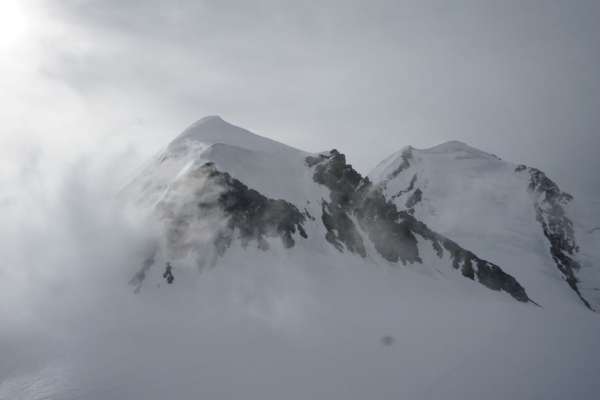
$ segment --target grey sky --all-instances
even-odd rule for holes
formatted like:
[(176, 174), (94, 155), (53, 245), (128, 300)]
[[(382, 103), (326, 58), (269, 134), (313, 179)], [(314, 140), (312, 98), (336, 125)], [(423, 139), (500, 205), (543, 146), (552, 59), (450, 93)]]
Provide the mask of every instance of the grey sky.
[[(522, 389), (526, 398), (589, 398), (600, 391), (597, 376), (599, 323), (584, 307), (572, 312), (518, 306), (457, 275), (457, 282), (419, 269), (366, 268), (361, 258), (343, 254), (339, 266), (324, 255), (313, 264), (250, 248), (248, 260), (258, 260), (252, 268), (234, 262), (205, 274), (177, 269), (177, 291), (151, 285), (136, 297), (126, 282), (137, 270), (156, 232), (131, 218), (114, 196), (115, 180), (124, 183), (134, 167), (200, 117), (213, 114), (255, 132), (311, 152), (339, 148), (363, 174), (402, 146), (428, 147), (448, 140), (461, 140), (509, 160), (542, 168), (566, 190), (600, 195), (600, 72), (600, 4), (597, 0), (531, 1), (387, 1), (2, 0), (0, 19), (0, 260), (0, 398), (13, 383), (44, 394), (65, 393), (76, 399), (195, 397), (212, 393), (212, 398), (318, 398), (318, 393), (335, 393), (325, 398), (390, 398), (389, 393), (402, 393), (404, 398), (481, 398)], [(381, 346), (380, 338), (389, 335), (396, 339), (392, 346)]]
[(598, 150), (600, 146), (600, 23), (600, 4), (596, 1), (327, 1), (317, 2), (248, 1), (69, 0), (38, 2), (29, 0), (22, 3), (37, 23), (28, 38), (31, 52), (6, 59), (15, 67), (3, 72), (2, 82), (21, 99), (16, 105), (6, 93), (2, 98), (3, 107), (18, 108), (19, 112), (2, 111), (5, 120), (22, 135), (35, 138), (45, 152), (49, 148), (73, 153), (79, 142), (96, 149), (98, 143), (132, 141), (140, 153), (153, 152), (194, 121), (207, 114), (219, 114), (228, 121), (283, 142), (313, 152), (338, 147), (364, 173), (401, 146), (427, 147), (451, 139), (461, 140), (512, 161), (523, 162), (545, 170), (568, 190), (596, 193), (600, 187)]

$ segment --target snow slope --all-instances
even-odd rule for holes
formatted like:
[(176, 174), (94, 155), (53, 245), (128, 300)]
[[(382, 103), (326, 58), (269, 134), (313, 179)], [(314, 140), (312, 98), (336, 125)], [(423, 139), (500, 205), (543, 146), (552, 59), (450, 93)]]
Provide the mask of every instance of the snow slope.
[(311, 173), (304, 168), (304, 159), (310, 154), (260, 136), (230, 124), (217, 116), (208, 116), (191, 125), (169, 144), (166, 149), (156, 156), (125, 190), (138, 198), (142, 205), (154, 205), (165, 192), (170, 184), (183, 176), (194, 165), (201, 165), (207, 162), (214, 162), (219, 170), (229, 173), (249, 186), (271, 197), (289, 200), (309, 200), (315, 196), (309, 189), (312, 185)]
[[(592, 304), (586, 273), (597, 267), (594, 244), (600, 237), (589, 225), (595, 222), (593, 208), (578, 206), (532, 169), (522, 168), (455, 141), (426, 151), (409, 148), (385, 160), (367, 181), (335, 150), (312, 155), (266, 139), (211, 116), (191, 126), (148, 163), (120, 195), (134, 210), (141, 210), (147, 223), (130, 226), (128, 208), (111, 209), (96, 182), (87, 178), (40, 229), (18, 221), (18, 228), (0, 225), (4, 246), (3, 262), (12, 268), (2, 271), (0, 313), (0, 400), (196, 399), (446, 399), (597, 399), (600, 392), (600, 318), (583, 305), (552, 257), (549, 238), (558, 238), (559, 249), (571, 247), (573, 235), (581, 249), (570, 255), (580, 263), (577, 287)], [(560, 213), (551, 211), (559, 205), (573, 221), (574, 235)]]
[[(560, 189), (540, 171), (511, 163), (460, 142), (452, 141), (427, 149), (405, 148), (393, 154), (377, 166), (369, 176), (399, 208), (407, 210), (436, 230), (453, 238), (487, 259), (500, 265), (523, 284), (534, 299), (544, 306), (555, 308), (582, 301), (574, 290), (568, 290), (567, 276), (559, 269), (551, 251), (551, 244), (544, 231), (542, 220), (555, 214), (557, 229), (564, 230), (559, 241), (566, 242), (573, 241), (573, 258), (580, 266), (573, 270), (581, 296), (594, 308), (600, 307), (599, 241), (590, 232), (594, 219), (587, 211), (590, 206), (579, 204)], [(562, 242), (564, 249), (558, 254), (569, 254), (569, 246)], [(552, 195), (558, 199), (551, 204), (548, 200)], [(568, 234), (570, 223), (574, 232)]]
[(320, 252), (334, 256), (346, 250), (375, 264), (421, 264), (421, 269), (434, 268), (433, 264), (442, 264), (455, 275), (476, 281), (489, 288), (506, 292), (519, 301), (530, 301), (522, 286), (498, 266), (488, 262), (449, 239), (431, 231), (412, 216), (401, 213), (347, 163), (344, 155), (335, 150), (318, 154), (310, 154), (264, 138), (212, 116), (204, 118), (188, 128), (161, 152), (124, 191), (123, 197), (133, 200), (136, 207), (146, 209), (160, 221), (164, 231), (154, 253), (150, 254), (132, 282), (139, 290), (153, 263), (160, 259), (159, 264), (173, 261), (196, 265), (201, 268), (217, 263), (234, 241), (241, 240), (244, 246), (257, 246), (264, 250), (272, 249), (270, 238), (281, 239), (285, 248), (301, 247), (304, 252)]

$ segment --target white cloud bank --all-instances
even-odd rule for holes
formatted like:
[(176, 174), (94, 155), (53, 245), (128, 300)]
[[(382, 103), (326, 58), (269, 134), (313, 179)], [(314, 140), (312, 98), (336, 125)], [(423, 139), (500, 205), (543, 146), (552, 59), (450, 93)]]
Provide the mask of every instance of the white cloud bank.
[[(141, 152), (154, 151), (154, 144), (200, 115), (220, 112), (272, 132), (285, 141), (315, 151), (342, 143), (356, 151), (365, 169), (394, 145), (429, 145), (445, 139), (461, 139), (499, 149), (521, 161), (542, 143), (554, 144), (547, 165), (564, 165), (561, 147), (568, 140), (568, 150), (597, 149), (591, 127), (596, 120), (597, 86), (587, 84), (597, 56), (586, 32), (561, 36), (567, 56), (549, 47), (523, 65), (521, 54), (533, 49), (558, 15), (562, 32), (569, 32), (577, 13), (549, 11), (540, 30), (528, 22), (539, 14), (533, 9), (514, 20), (506, 9), (487, 35), (476, 35), (488, 21), (449, 13), (441, 26), (438, 12), (409, 8), (370, 8), (370, 14), (358, 7), (321, 13), (271, 12), (264, 6), (256, 16), (271, 16), (267, 25), (258, 24), (251, 11), (234, 19), (244, 29), (227, 31), (232, 24), (210, 25), (209, 21), (228, 22), (232, 10), (210, 7), (206, 25), (184, 19), (187, 13), (169, 15), (188, 24), (165, 25), (160, 12), (151, 28), (143, 24), (154, 15), (127, 26), (78, 12), (95, 10), (93, 2), (23, 2), (30, 22), (19, 46), (2, 49), (0, 62), (0, 399), (83, 399), (246, 398), (250, 399), (529, 398), (598, 398), (599, 318), (583, 308), (564, 313), (523, 305), (484, 289), (409, 270), (394, 271), (368, 267), (349, 256), (337, 265), (317, 257), (305, 266), (292, 256), (256, 254), (257, 265), (247, 265), (234, 256), (202, 274), (176, 266), (174, 285), (162, 284), (158, 272), (138, 296), (128, 284), (153, 231), (123, 212), (114, 201), (115, 189), (140, 156), (125, 143), (132, 138), (145, 145)], [(174, 25), (191, 28), (188, 45), (172, 49)], [(522, 42), (501, 29), (507, 19), (527, 38), (525, 48), (514, 45)], [(380, 153), (362, 152), (366, 134), (376, 137)], [(566, 90), (552, 84), (569, 75), (568, 98), (552, 95)], [(582, 27), (598, 26), (593, 12), (583, 12)], [(289, 28), (286, 35), (273, 35), (278, 20)], [(167, 45), (149, 34), (160, 26)], [(198, 29), (206, 31), (201, 47), (194, 45)], [(247, 37), (257, 46), (238, 54)], [(392, 346), (381, 346), (383, 335), (396, 338)], [(99, 15), (141, 15), (132, 5), (129, 13)], [(538, 65), (555, 66), (541, 76)], [(388, 15), (405, 15), (402, 25)], [(267, 65), (279, 59), (277, 74)], [(510, 111), (496, 119), (503, 103)], [(584, 165), (595, 166), (595, 153)], [(482, 48), (505, 51), (480, 53)], [(473, 113), (473, 103), (485, 109)], [(525, 99), (514, 105), (506, 99)], [(274, 52), (255, 53), (258, 47)], [(525, 137), (524, 131), (542, 133)], [(480, 39), (475, 47), (468, 38)]]
[[(2, 298), (0, 305), (0, 399), (59, 399), (270, 398), (302, 399), (473, 398), (595, 398), (600, 389), (596, 376), (599, 364), (598, 341), (600, 326), (598, 316), (582, 308), (562, 311), (527, 306), (464, 280), (454, 280), (419, 272), (418, 267), (395, 270), (363, 263), (358, 257), (341, 256), (337, 265), (331, 265), (331, 258), (288, 253), (273, 246), (272, 253), (232, 248), (215, 268), (200, 272), (176, 264), (174, 285), (166, 285), (157, 266), (139, 295), (126, 282), (139, 267), (153, 230), (125, 214), (115, 201), (114, 160), (110, 170), (91, 160), (74, 164), (51, 189), (37, 190), (36, 181), (47, 182), (42, 164), (23, 179), (14, 201), (2, 205), (0, 287)], [(395, 338), (387, 347), (381, 341), (385, 335)]]

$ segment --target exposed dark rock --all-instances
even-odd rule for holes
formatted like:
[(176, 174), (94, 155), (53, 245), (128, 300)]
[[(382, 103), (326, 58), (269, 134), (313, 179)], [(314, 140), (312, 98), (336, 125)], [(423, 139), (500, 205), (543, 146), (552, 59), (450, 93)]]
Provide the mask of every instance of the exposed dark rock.
[(399, 174), (410, 166), (410, 160), (412, 157), (412, 149), (411, 147), (407, 147), (407, 148), (403, 150), (401, 154), (402, 162), (397, 168), (388, 175), (387, 180), (390, 180), (398, 176)]
[(327, 231), (325, 237), (327, 241), (340, 251), (343, 251), (343, 244), (350, 251), (366, 258), (366, 250), (362, 238), (349, 214), (343, 208), (336, 204), (331, 204), (324, 201), (322, 205), (322, 221)]
[(411, 209), (422, 200), (422, 192), (418, 187), (411, 195), (407, 200), (405, 204), (406, 208)]
[(463, 248), (453, 241), (431, 230), (424, 224), (403, 210), (400, 214), (403, 219), (408, 222), (413, 232), (432, 242), (433, 247), (440, 258), (443, 254), (443, 250), (448, 251), (452, 259), (454, 269), (461, 270), (462, 275), (470, 279), (475, 279), (485, 286), (493, 290), (501, 290), (510, 294), (516, 299), (523, 302), (530, 301), (524, 289), (515, 278), (505, 272), (498, 266), (485, 260), (481, 259), (471, 252)]
[[(227, 228), (224, 232), (220, 232), (215, 240), (215, 245), (220, 256), (232, 243), (234, 232), (238, 234), (243, 246), (247, 246), (250, 241), (256, 241), (259, 249), (268, 250), (267, 237), (280, 237), (285, 248), (289, 248), (295, 245), (294, 235), (297, 233), (304, 238), (308, 237), (303, 226), (306, 217), (293, 204), (281, 199), (276, 200), (268, 198), (257, 191), (249, 188), (238, 180), (232, 177), (228, 173), (218, 171), (212, 163), (206, 163), (202, 168), (211, 182), (224, 188), (217, 201), (218, 206), (228, 218)], [(213, 207), (214, 205), (201, 203), (197, 206), (202, 209)]]
[(402, 218), (395, 205), (391, 202), (387, 200), (380, 189), (373, 189), (372, 185), (368, 182), (359, 192), (362, 198), (360, 205), (354, 211), (362, 227), (367, 233), (369, 238), (373, 243), (377, 251), (387, 260), (392, 262), (396, 262), (400, 261), (404, 264), (418, 262), (422, 262), (418, 252), (417, 240), (411, 229), (410, 224), (406, 219)]
[(409, 186), (405, 189), (400, 191), (391, 197), (391, 200), (394, 200), (399, 197), (413, 190), (416, 182), (417, 180), (417, 176), (418, 175), (414, 174), (410, 181)]
[(154, 264), (158, 249), (158, 247), (154, 242), (150, 249), (148, 249), (148, 254), (142, 263), (142, 267), (135, 273), (128, 283), (134, 287), (134, 292), (139, 293), (149, 270)]
[(453, 267), (460, 270), (463, 276), (477, 281), (492, 290), (505, 291), (518, 300), (525, 302), (530, 301), (523, 287), (511, 276), (507, 274), (497, 265), (481, 259), (472, 253), (464, 249), (454, 242), (431, 230), (424, 224), (405, 211), (398, 211), (393, 202), (386, 199), (381, 188), (371, 183), (368, 178), (364, 178), (347, 163), (344, 155), (333, 149), (329, 154), (321, 154), (318, 162), (314, 157), (307, 161), (307, 165), (314, 167), (314, 180), (330, 189), (330, 202), (323, 201), (323, 222), (327, 230), (326, 239), (341, 251), (342, 243), (348, 250), (364, 257), (366, 253), (359, 231), (353, 220), (357, 221), (361, 229), (365, 232), (379, 254), (390, 262), (421, 263), (416, 234), (430, 242), (436, 254), (441, 258), (446, 250), (452, 259)]
[[(313, 178), (316, 182), (329, 188), (331, 192), (331, 199), (333, 203), (345, 209), (351, 209), (358, 198), (357, 188), (363, 183), (368, 183), (368, 178), (363, 179), (361, 175), (353, 169), (351, 165), (346, 164), (346, 160), (345, 155), (334, 149), (327, 155), (322, 154), (320, 161), (316, 164), (315, 173)], [(309, 157), (306, 162), (310, 167)]]
[(520, 172), (528, 168), (526, 167), (528, 166), (521, 164), (519, 165), (515, 168), (515, 172)]
[(306, 158), (306, 164), (310, 167), (312, 167), (322, 161), (327, 158), (325, 155), (321, 154), (317, 155), (319, 156), (313, 157), (315, 156), (310, 156)]
[(579, 289), (576, 273), (582, 266), (573, 258), (579, 250), (575, 237), (572, 221), (566, 215), (564, 206), (573, 199), (570, 194), (561, 191), (557, 184), (550, 179), (541, 171), (537, 169), (519, 165), (514, 172), (521, 172), (526, 171), (529, 175), (529, 182), (528, 189), (534, 196), (534, 206), (537, 220), (540, 224), (543, 232), (550, 244), (550, 249), (554, 262), (568, 284), (577, 294), (586, 307), (592, 309), (590, 304), (582, 295)]
[(314, 221), (317, 219), (307, 210), (309, 209), (305, 208), (303, 213), (306, 217), (307, 218), (312, 221)]
[(172, 284), (174, 280), (174, 277), (172, 271), (172, 266), (171, 264), (167, 262), (166, 264), (165, 271), (162, 276), (166, 280), (168, 284)]

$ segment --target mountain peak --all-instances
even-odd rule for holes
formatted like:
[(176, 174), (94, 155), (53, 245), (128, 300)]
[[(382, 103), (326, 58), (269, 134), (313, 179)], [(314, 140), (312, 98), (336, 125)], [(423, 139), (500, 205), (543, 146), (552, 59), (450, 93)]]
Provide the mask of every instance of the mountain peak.
[[(500, 159), (496, 155), (492, 154), (471, 146), (461, 141), (455, 140), (451, 140), (432, 147), (418, 150), (419, 151), (424, 153), (435, 154), (451, 154), (460, 153), (469, 155), (467, 158), (473, 157), (478, 158), (493, 159), (498, 160)], [(465, 156), (461, 156), (462, 159)]]
[(219, 115), (208, 115), (198, 120), (189, 126), (183, 133), (184, 133), (192, 129), (212, 129), (220, 127), (233, 126), (233, 125), (226, 121)]
[(186, 129), (176, 138), (171, 142), (170, 147), (180, 149), (188, 146), (190, 142), (202, 143), (207, 145), (220, 144), (231, 146), (253, 151), (257, 151), (269, 153), (276, 153), (289, 152), (290, 150), (299, 151), (288, 146), (268, 138), (258, 135), (243, 128), (232, 124), (226, 121), (217, 115), (211, 115), (202, 118), (191, 125)]
[(209, 115), (202, 118), (195, 122), (192, 126), (196, 126), (206, 124), (213, 124), (217, 123), (222, 124), (228, 124), (221, 116), (217, 115)]
[(451, 140), (432, 147), (428, 149), (431, 150), (460, 150), (473, 148), (464, 142), (456, 140)]
[(450, 153), (460, 151), (476, 151), (481, 152), (481, 150), (475, 148), (461, 141), (455, 140), (450, 140), (426, 149), (422, 149), (422, 151), (432, 152), (439, 153)]

